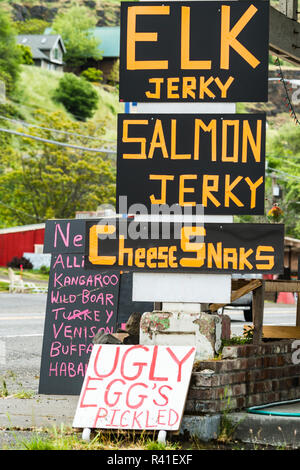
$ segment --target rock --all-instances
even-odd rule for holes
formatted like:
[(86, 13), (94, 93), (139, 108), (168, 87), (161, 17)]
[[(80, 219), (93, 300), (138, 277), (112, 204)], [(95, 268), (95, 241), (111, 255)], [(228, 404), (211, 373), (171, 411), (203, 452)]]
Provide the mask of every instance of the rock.
[(124, 338), (123, 343), (124, 344), (131, 345), (129, 344), (135, 345), (139, 344), (139, 336), (137, 335), (129, 335)]
[(142, 314), (138, 312), (134, 312), (129, 317), (125, 327), (126, 332), (130, 335), (139, 337), (140, 329), (140, 325)]
[(122, 341), (113, 335), (112, 334), (98, 333), (97, 333), (93, 339), (93, 344), (122, 344)]
[(13, 19), (16, 21), (25, 21), (29, 19), (30, 19), (30, 14), (28, 8), (19, 4), (14, 4), (16, 3), (12, 4), (13, 12)]

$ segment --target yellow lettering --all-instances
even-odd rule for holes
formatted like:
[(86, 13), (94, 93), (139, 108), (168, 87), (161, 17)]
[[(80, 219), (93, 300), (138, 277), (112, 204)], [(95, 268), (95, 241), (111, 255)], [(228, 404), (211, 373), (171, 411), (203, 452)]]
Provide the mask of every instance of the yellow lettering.
[(203, 226), (184, 226), (181, 230), (181, 249), (185, 252), (196, 252), (196, 258), (182, 258), (180, 261), (181, 266), (186, 267), (200, 267), (204, 264), (205, 256), (205, 242), (190, 242), (190, 237), (205, 236), (207, 232)]
[(245, 205), (232, 193), (232, 189), (242, 180), (242, 176), (240, 176), (236, 177), (232, 183), (230, 183), (230, 175), (226, 174), (225, 177), (225, 204), (224, 202), (225, 207), (229, 207), (230, 199), (239, 207), (243, 207)]
[(204, 130), (204, 132), (211, 132), (211, 161), (216, 161), (216, 153), (217, 149), (216, 136), (216, 119), (211, 120), (209, 124), (206, 126), (201, 119), (195, 119), (195, 127), (194, 150), (194, 158), (195, 160), (199, 160), (199, 156), (200, 134), (200, 128)]
[(161, 94), (161, 86), (164, 81), (164, 79), (162, 78), (150, 78), (149, 81), (149, 83), (154, 83), (155, 85), (155, 87), (154, 92), (148, 91), (145, 92), (145, 94), (149, 99), (153, 98), (154, 99), (159, 99)]
[(261, 176), (254, 184), (249, 177), (246, 177), (245, 180), (249, 186), (250, 188), (251, 194), (251, 198), (250, 207), (253, 208), (256, 206), (256, 191), (259, 186), (263, 183), (263, 176)]
[(179, 78), (177, 77), (173, 78), (168, 78), (167, 81), (167, 97), (170, 99), (176, 99), (180, 98), (180, 96), (178, 92), (178, 86)]
[(172, 175), (151, 175), (150, 173), (149, 178), (151, 180), (161, 180), (161, 195), (160, 199), (156, 199), (154, 195), (150, 195), (150, 198), (151, 204), (166, 204), (166, 185), (168, 180), (170, 181), (174, 180), (174, 176)]
[(215, 80), (215, 81), (217, 85), (221, 91), (221, 96), (222, 98), (226, 98), (227, 97), (227, 93), (228, 89), (234, 80), (234, 79), (231, 75), (227, 80), (225, 84), (223, 84), (219, 78), (220, 77), (216, 77)]
[(191, 61), (190, 58), (190, 7), (183, 6), (181, 9), (181, 13), (182, 17), (181, 22), (181, 69), (211, 69), (211, 60), (204, 61), (206, 60), (195, 60)]
[(260, 120), (257, 121), (256, 142), (255, 141), (248, 121), (244, 119), (243, 125), (243, 129), (242, 152), (242, 161), (243, 163), (247, 162), (247, 157), (248, 141), (249, 141), (254, 157), (255, 161), (260, 163), (261, 159), (261, 143), (262, 125), (262, 121)]
[(245, 269), (245, 265), (250, 269), (248, 270), (252, 270), (253, 268), (252, 264), (247, 259), (253, 252), (252, 248), (247, 251), (245, 251), (245, 248), (241, 247), (240, 249), (239, 268), (241, 270)]
[(196, 95), (195, 96), (196, 84), (196, 78), (194, 77), (183, 77), (182, 82), (182, 98), (186, 99), (189, 96), (194, 99), (195, 99)]
[(161, 119), (157, 119), (155, 125), (149, 151), (148, 158), (152, 158), (155, 148), (161, 148), (162, 152), (164, 158), (168, 158), (168, 153), (164, 136)]
[(212, 269), (213, 265), (213, 260), (215, 265), (218, 269), (222, 269), (222, 243), (218, 241), (216, 250), (213, 244), (214, 243), (208, 243), (207, 246), (207, 267)]
[(189, 188), (185, 187), (185, 180), (190, 179), (197, 179), (197, 175), (193, 174), (189, 175), (180, 175), (179, 182), (179, 202), (180, 206), (194, 206), (197, 204), (194, 202), (185, 202), (184, 197), (185, 193), (194, 193), (195, 189), (193, 188)]
[(172, 119), (171, 122), (171, 159), (191, 159), (191, 154), (177, 154), (176, 151), (177, 128), (177, 121), (174, 119)]
[(242, 16), (236, 23), (230, 31), (230, 13), (231, 7), (226, 5), (221, 5), (221, 21), (220, 64), (220, 69), (229, 69), (229, 51), (231, 46), (244, 60), (250, 64), (252, 68), (256, 68), (259, 63), (260, 63), (255, 56), (248, 51), (236, 38), (245, 27), (250, 20), (256, 13), (257, 9), (254, 5), (250, 5), (246, 12)]
[(200, 76), (200, 78), (199, 83), (200, 81), (199, 90), (199, 97), (200, 99), (204, 99), (205, 92), (210, 98), (215, 98), (215, 94), (208, 88), (210, 84), (215, 80), (213, 79), (215, 78), (211, 77), (206, 80), (204, 76)]
[[(228, 120), (224, 119), (222, 123), (222, 161), (229, 162), (238, 162), (239, 148), (239, 121), (237, 120)], [(228, 128), (229, 126), (233, 126), (234, 130), (233, 149), (233, 153), (232, 157), (227, 155), (228, 137)]]
[(123, 132), (122, 141), (126, 143), (140, 143), (141, 147), (141, 150), (139, 154), (123, 154), (122, 158), (125, 159), (146, 159), (146, 138), (128, 137), (128, 128), (129, 124), (132, 125), (138, 124), (139, 125), (148, 125), (148, 120), (126, 120), (126, 118), (123, 122)]
[(157, 32), (136, 32), (136, 19), (137, 15), (170, 15), (170, 6), (133, 6), (128, 8), (127, 29), (127, 69), (130, 70), (162, 69), (168, 69), (168, 60), (154, 61), (151, 60), (147, 61), (137, 61), (135, 51), (136, 42), (157, 42), (158, 38)]
[(265, 269), (270, 270), (273, 268), (274, 264), (274, 255), (261, 255), (261, 252), (267, 252), (274, 253), (274, 248), (271, 246), (258, 246), (257, 250), (256, 251), (256, 260), (259, 261), (266, 261), (269, 263), (265, 264), (256, 264), (256, 268), (259, 269), (263, 270)]
[[(216, 207), (220, 207), (220, 202), (210, 193), (218, 191), (219, 181), (219, 175), (203, 175), (202, 194), (202, 203), (204, 207), (207, 207), (208, 198)], [(209, 185), (210, 181), (212, 181), (213, 185)]]
[(121, 235), (119, 237), (119, 266), (123, 266), (124, 264), (124, 255), (127, 254), (128, 256), (128, 261), (127, 266), (132, 266), (133, 262), (133, 249), (131, 248), (125, 248), (124, 241), (125, 236)]
[(224, 248), (224, 255), (223, 253), (224, 259), (224, 269), (228, 269), (230, 264), (232, 265), (232, 269), (237, 269), (237, 252), (236, 248)]
[(98, 235), (103, 234), (101, 235), (108, 234), (113, 234), (116, 229), (114, 225), (94, 225), (90, 228), (89, 237), (89, 260), (92, 264), (99, 265), (114, 265), (116, 261), (116, 256), (98, 256), (98, 248), (99, 240)]

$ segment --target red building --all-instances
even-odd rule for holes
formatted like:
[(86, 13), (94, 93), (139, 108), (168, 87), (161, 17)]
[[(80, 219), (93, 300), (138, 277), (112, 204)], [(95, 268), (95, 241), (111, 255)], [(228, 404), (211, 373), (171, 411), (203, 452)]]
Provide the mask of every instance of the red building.
[(24, 252), (35, 253), (35, 245), (44, 245), (44, 240), (45, 224), (35, 224), (33, 225), (29, 225), (13, 227), (4, 229), (0, 229), (0, 266), (5, 266), (11, 261), (13, 257), (22, 257)]

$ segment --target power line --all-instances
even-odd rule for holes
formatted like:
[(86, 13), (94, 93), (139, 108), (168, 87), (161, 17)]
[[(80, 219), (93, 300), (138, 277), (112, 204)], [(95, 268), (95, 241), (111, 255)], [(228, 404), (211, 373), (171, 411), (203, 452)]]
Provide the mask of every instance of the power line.
[(16, 131), (8, 129), (2, 128), (0, 126), (0, 132), (3, 132), (23, 137), (28, 138), (42, 142), (60, 146), (65, 147), (81, 150), (99, 153), (116, 154), (116, 151), (107, 149), (99, 148), (91, 148), (83, 146), (75, 145), (70, 144), (53, 140), (47, 139)]
[[(10, 100), (14, 103), (20, 106), (21, 106), (32, 109), (39, 110), (43, 110), (49, 112), (49, 109), (45, 108), (44, 108), (41, 106), (34, 106), (26, 104), (21, 103), (13, 100)], [(72, 113), (72, 117), (73, 115), (76, 118), (80, 119), (83, 117)], [(115, 142), (112, 140), (105, 140), (108, 142)]]
[(67, 131), (59, 130), (54, 128), (50, 128), (41, 126), (34, 124), (28, 123), (24, 121), (20, 120), (12, 119), (2, 115), (0, 115), (0, 119), (1, 119), (18, 124), (22, 124), (26, 127), (33, 127), (38, 128), (44, 130), (51, 131), (64, 134), (77, 136), (79, 137), (83, 137), (87, 139), (95, 140), (99, 140), (103, 142), (115, 142), (111, 140), (107, 140), (92, 136), (89, 136), (82, 134)]

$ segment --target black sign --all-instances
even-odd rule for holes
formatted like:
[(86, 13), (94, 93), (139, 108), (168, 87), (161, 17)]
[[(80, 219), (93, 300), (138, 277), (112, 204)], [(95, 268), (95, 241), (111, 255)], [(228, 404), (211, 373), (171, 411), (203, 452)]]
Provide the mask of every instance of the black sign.
[[(264, 214), (265, 150), (265, 114), (251, 115), (245, 114), (209, 115), (177, 114), (147, 115), (143, 114), (133, 115), (121, 114), (118, 119), (117, 193), (117, 213), (132, 213), (130, 206), (137, 203), (145, 205), (148, 211), (163, 205), (173, 206), (177, 204), (181, 208), (194, 208), (198, 204), (202, 204), (205, 214)], [(126, 196), (127, 200), (122, 203), (119, 196)], [(122, 206), (126, 201), (127, 207)]]
[(117, 270), (90, 269), (85, 266), (85, 220), (61, 219), (63, 220), (50, 220), (46, 222), (44, 251), (52, 253), (49, 281), (40, 376), (39, 393), (46, 394), (78, 395), (80, 392), (91, 351), (95, 334), (100, 333), (115, 333), (118, 328), (123, 328), (129, 317), (134, 312), (153, 311), (153, 302), (132, 302), (132, 273)]
[(279, 224), (223, 224), (211, 223), (202, 225), (173, 223), (154, 223), (130, 221), (124, 219), (113, 222), (91, 221), (87, 222), (87, 229), (86, 240), (87, 266), (115, 269), (117, 268), (135, 271), (220, 273), (269, 274), (280, 273), (283, 268), (284, 225)]
[(98, 332), (109, 333), (116, 333), (120, 275), (119, 271), (113, 272), (98, 272), (84, 269), (84, 256), (71, 254), (52, 255), (51, 272), (50, 272), (45, 324), (39, 388), (39, 393), (56, 394), (78, 394), (80, 391), (91, 351), (93, 338)]
[(269, 1), (248, 1), (154, 2), (123, 2), (121, 6), (120, 97), (121, 101), (154, 102), (209, 102), (268, 101), (267, 79), (268, 75), (269, 19)]

